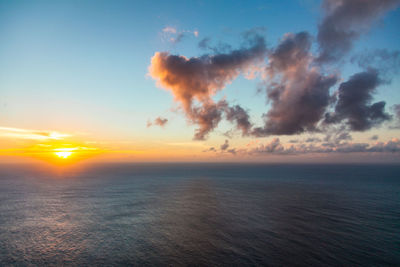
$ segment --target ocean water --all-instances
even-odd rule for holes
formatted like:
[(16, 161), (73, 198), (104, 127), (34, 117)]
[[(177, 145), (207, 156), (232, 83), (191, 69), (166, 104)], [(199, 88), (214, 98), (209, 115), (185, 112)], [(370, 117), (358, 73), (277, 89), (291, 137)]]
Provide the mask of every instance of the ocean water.
[(269, 266), (400, 266), (400, 166), (382, 165), (268, 165), (246, 164), (116, 164), (93, 166), (78, 170), (65, 170), (61, 172), (50, 172), (26, 166), (0, 165), (0, 266), (52, 266), (56, 265), (87, 266), (147, 266), (254, 266), (258, 265)]

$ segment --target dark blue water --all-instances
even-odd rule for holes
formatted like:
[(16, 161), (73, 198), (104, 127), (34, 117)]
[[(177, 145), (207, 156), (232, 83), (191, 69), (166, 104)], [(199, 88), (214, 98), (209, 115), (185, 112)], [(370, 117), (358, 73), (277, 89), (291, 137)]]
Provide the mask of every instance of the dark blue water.
[(300, 265), (309, 266), (344, 265), (381, 266), (400, 265), (400, 166), (370, 165), (263, 165), (205, 164), (156, 164), (95, 166), (77, 171), (48, 172), (27, 166), (0, 166), (0, 265), (108, 265), (176, 265), (204, 265), (213, 266), (264, 265), (277, 266)]

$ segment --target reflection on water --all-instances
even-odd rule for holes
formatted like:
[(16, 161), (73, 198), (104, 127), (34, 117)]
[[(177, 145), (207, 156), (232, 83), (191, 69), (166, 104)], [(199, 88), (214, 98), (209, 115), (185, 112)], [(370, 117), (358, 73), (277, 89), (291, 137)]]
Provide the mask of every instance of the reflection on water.
[(400, 171), (400, 166), (365, 166), (239, 165), (153, 165), (142, 165), (119, 165), (99, 166), (83, 171), (55, 175), (20, 167), (0, 167), (0, 265), (234, 265), (400, 265), (400, 254), (398, 236), (400, 217), (400, 181), (397, 176)]

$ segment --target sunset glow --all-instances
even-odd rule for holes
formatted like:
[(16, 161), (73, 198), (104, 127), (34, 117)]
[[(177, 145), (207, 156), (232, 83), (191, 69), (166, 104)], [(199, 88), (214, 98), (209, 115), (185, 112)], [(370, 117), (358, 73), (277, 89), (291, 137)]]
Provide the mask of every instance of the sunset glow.
[(69, 157), (70, 155), (71, 157), (72, 152), (64, 151), (60, 151), (58, 152), (54, 152), (58, 157), (63, 158), (64, 158), (64, 159)]

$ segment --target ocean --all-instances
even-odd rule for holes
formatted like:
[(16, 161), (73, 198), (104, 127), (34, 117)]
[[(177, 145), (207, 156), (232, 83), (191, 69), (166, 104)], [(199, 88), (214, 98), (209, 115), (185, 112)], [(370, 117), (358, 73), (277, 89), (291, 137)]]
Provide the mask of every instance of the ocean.
[(35, 168), (28, 165), (0, 165), (0, 266), (242, 266), (400, 266), (400, 166), (390, 165), (224, 164), (188, 163), (162, 164), (104, 164), (56, 172)]

